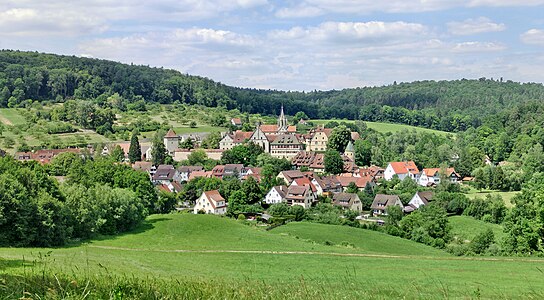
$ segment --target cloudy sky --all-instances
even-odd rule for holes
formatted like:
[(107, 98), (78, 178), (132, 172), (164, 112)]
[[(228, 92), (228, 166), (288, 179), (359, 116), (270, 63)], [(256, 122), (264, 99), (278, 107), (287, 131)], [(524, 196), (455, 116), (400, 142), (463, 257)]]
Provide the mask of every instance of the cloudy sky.
[(67, 0), (0, 0), (0, 48), (38, 51), (109, 59), (122, 62), (174, 68), (185, 73), (204, 76), (235, 86), (292, 90), (322, 90), (429, 79), (450, 79), (490, 77), (529, 82), (544, 82), (544, 0), (322, 0), (284, 1), (262, 0)]

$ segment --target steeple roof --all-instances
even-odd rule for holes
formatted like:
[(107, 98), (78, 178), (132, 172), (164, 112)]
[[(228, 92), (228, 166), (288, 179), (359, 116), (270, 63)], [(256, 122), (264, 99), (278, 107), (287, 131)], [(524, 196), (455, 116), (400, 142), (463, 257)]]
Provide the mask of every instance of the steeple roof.
[(177, 136), (177, 135), (173, 129), (170, 129), (165, 136), (165, 138), (176, 138)]
[(354, 152), (354, 146), (351, 140), (350, 140), (347, 145), (345, 149), (345, 152)]

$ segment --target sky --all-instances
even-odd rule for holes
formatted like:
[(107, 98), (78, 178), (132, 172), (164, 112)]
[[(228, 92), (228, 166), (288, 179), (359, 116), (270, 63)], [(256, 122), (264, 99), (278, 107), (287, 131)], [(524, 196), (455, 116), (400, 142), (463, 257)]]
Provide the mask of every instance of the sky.
[(187, 74), (203, 76), (232, 86), (286, 90), (324, 90), (383, 85), (420, 80), (446, 80), (481, 77), (528, 82), (544, 82), (544, 0), (335, 0), (274, 1), (270, 0), (82, 0), (60, 1), (0, 0), (0, 49), (15, 49), (98, 58), (130, 63), (175, 69)]

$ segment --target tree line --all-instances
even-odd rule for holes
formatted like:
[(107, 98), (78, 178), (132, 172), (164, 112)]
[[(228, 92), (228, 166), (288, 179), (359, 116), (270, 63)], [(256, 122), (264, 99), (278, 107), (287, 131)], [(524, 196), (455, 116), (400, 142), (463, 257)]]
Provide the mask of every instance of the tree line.
[[(74, 240), (86, 239), (99, 234), (115, 234), (133, 229), (143, 221), (147, 215), (158, 211), (159, 198), (147, 174), (135, 171), (129, 166), (118, 164), (108, 158), (83, 157), (72, 153), (63, 153), (54, 158), (51, 164), (43, 166), (35, 162), (19, 162), (10, 157), (0, 157), (0, 245), (5, 246), (16, 246), (20, 247), (33, 246), (41, 247), (60, 246)], [(61, 185), (53, 176), (60, 176), (66, 180)]]
[(544, 85), (535, 83), (518, 83), (509, 81), (481, 78), (477, 80), (433, 81), (424, 81), (339, 90), (303, 92), (289, 92), (232, 87), (201, 77), (188, 75), (172, 70), (135, 65), (130, 65), (104, 60), (30, 52), (2, 50), (0, 54), (0, 107), (12, 107), (25, 106), (30, 101), (46, 101), (63, 102), (69, 99), (90, 100), (102, 106), (110, 105), (122, 110), (145, 110), (145, 103), (177, 103), (198, 104), (210, 107), (223, 107), (249, 113), (276, 114), (281, 104), (290, 116), (302, 110), (309, 118), (344, 118), (357, 120), (394, 122), (448, 131), (463, 131), (471, 127), (476, 128), (492, 119), (496, 115), (512, 112), (516, 106), (534, 102), (539, 104), (544, 98)]

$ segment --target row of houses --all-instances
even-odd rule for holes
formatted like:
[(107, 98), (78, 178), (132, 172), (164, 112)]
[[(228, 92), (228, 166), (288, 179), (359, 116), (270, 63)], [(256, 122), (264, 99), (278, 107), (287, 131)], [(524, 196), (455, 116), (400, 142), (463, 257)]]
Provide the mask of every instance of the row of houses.
[(384, 171), (384, 178), (387, 180), (392, 180), (396, 175), (401, 181), (408, 177), (412, 179), (422, 186), (431, 186), (439, 184), (441, 179), (441, 175), (445, 176), (451, 183), (457, 183), (461, 181), (461, 176), (456, 172), (454, 168), (447, 168), (443, 169), (439, 168), (425, 168), (421, 172), (413, 161), (406, 161), (402, 162), (390, 162)]
[(433, 191), (423, 191), (421, 192), (416, 192), (407, 205), (403, 205), (398, 195), (394, 195), (378, 194), (375, 197), (371, 206), (371, 211), (374, 216), (387, 216), (387, 210), (389, 207), (396, 206), (400, 207), (404, 213), (410, 213), (418, 209), (423, 206), (428, 205), (433, 198)]

